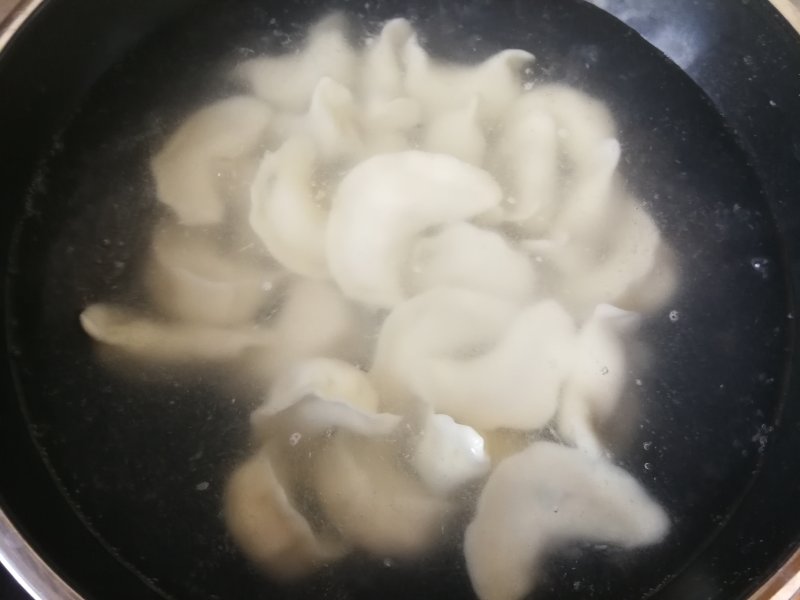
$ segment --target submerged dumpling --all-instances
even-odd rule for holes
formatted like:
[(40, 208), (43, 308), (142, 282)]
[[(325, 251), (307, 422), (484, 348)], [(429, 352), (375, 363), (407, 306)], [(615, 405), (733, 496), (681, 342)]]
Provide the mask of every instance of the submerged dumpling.
[(266, 303), (280, 278), (274, 271), (243, 260), (235, 260), (232, 256), (223, 254), (218, 245), (194, 230), (167, 225), (161, 227), (154, 233), (149, 264), (146, 270), (144, 281), (153, 302), (165, 315), (183, 321), (220, 325), (240, 324), (253, 319), (260, 308)]
[(499, 202), (502, 194), (498, 185), (487, 172), (449, 156), (418, 151), (377, 155), (360, 163), (345, 176), (334, 195), (327, 232), (326, 247), (330, 273), (346, 295), (363, 303), (379, 307), (392, 307), (406, 297), (403, 281), (411, 240), (428, 228), (467, 219), (487, 210)]
[(292, 580), (306, 575), (324, 564), (341, 558), (348, 549), (340, 540), (328, 539), (315, 533), (310, 523), (295, 506), (291, 497), (291, 491), (286, 488), (269, 457), (264, 452), (259, 452), (237, 468), (226, 485), (223, 514), (230, 534), (247, 557), (278, 580)]
[(175, 212), (182, 225), (209, 225), (221, 222), (225, 212), (225, 202), (219, 189), (218, 174), (223, 165), (222, 161), (240, 158), (256, 149), (270, 122), (273, 114), (269, 107), (255, 98), (238, 96), (216, 102), (199, 110), (188, 118), (167, 141), (164, 146), (152, 159), (151, 166), (155, 181), (158, 198)]
[(525, 450), (502, 461), (491, 475), (480, 497), (474, 519), (467, 529), (464, 547), (470, 579), (481, 600), (520, 600), (535, 587), (540, 564), (546, 553), (558, 544), (581, 541), (614, 544), (627, 549), (659, 542), (668, 532), (669, 520), (663, 510), (630, 475), (618, 467), (599, 459), (593, 459), (578, 450), (547, 442), (537, 442)]

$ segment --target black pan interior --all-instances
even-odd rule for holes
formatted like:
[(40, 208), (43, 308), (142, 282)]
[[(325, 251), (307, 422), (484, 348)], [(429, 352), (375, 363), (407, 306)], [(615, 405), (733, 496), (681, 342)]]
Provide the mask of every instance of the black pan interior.
[[(618, 460), (662, 502), (674, 520), (671, 535), (663, 545), (638, 554), (591, 547), (567, 547), (552, 557), (536, 598), (740, 598), (797, 542), (800, 526), (790, 498), (798, 498), (799, 398), (792, 390), (792, 288), (797, 282), (797, 202), (781, 182), (781, 173), (798, 169), (797, 128), (788, 154), (758, 144), (792, 108), (772, 89), (763, 110), (744, 111), (739, 100), (752, 64), (733, 71), (744, 79), (726, 97), (725, 70), (711, 80), (702, 61), (687, 75), (629, 27), (579, 0), (540, 0), (525, 3), (380, 1), (312, 3), (218, 2), (127, 4), (76, 16), (67, 1), (51, 0), (0, 65), (0, 80), (25, 82), (1, 100), (28, 119), (9, 124), (3, 142), (3, 165), (6, 226), (18, 222), (8, 262), (6, 319), (13, 384), (7, 379), (2, 422), (4, 461), (0, 491), (4, 506), (48, 558), (91, 597), (260, 598), (406, 598), (473, 597), (455, 545), (427, 563), (389, 566), (360, 556), (289, 589), (276, 587), (247, 565), (227, 539), (218, 513), (225, 476), (246, 451), (248, 398), (223, 396), (213, 387), (217, 372), (176, 380), (167, 373), (143, 373), (132, 382), (98, 365), (76, 319), (87, 302), (128, 297), (157, 207), (146, 159), (189, 109), (237, 90), (223, 75), (236, 59), (276, 47), (269, 31), (297, 32), (326, 10), (341, 8), (356, 15), (367, 29), (390, 16), (410, 16), (437, 54), (472, 61), (505, 47), (521, 47), (536, 53), (540, 80), (569, 82), (607, 101), (618, 118), (629, 185), (653, 213), (678, 255), (683, 283), (672, 303), (645, 323), (643, 339), (650, 346), (650, 360), (635, 365), (632, 377), (642, 380), (633, 431), (615, 447)], [(57, 55), (29, 58), (34, 35), (63, 30), (62, 18), (101, 41), (75, 46), (66, 72), (58, 70)], [(784, 46), (770, 37), (749, 61), (765, 60)], [(764, 7), (735, 8), (752, 13), (752, 27), (767, 27)], [(47, 69), (22, 74), (25, 59)], [(114, 22), (116, 35), (91, 35)], [(783, 67), (800, 64), (782, 49)], [(681, 316), (675, 323), (666, 316), (673, 309)]]

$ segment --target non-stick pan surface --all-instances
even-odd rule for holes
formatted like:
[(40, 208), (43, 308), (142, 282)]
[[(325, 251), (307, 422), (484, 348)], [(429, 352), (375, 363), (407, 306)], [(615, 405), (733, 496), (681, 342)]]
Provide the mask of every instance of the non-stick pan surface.
[(393, 564), (357, 557), (293, 587), (277, 587), (249, 566), (228, 539), (219, 515), (222, 486), (233, 465), (247, 452), (247, 417), (254, 398), (214, 392), (219, 373), (208, 371), (178, 380), (165, 371), (122, 377), (98, 363), (76, 317), (87, 303), (129, 295), (157, 208), (147, 159), (189, 109), (237, 90), (224, 74), (237, 59), (276, 48), (273, 30), (294, 34), (327, 10), (345, 9), (366, 29), (398, 14), (412, 19), (437, 54), (471, 62), (505, 47), (521, 47), (536, 54), (540, 80), (567, 82), (605, 100), (618, 118), (628, 185), (653, 214), (679, 257), (682, 287), (669, 306), (646, 320), (642, 339), (649, 351), (632, 369), (641, 386), (630, 392), (631, 419), (622, 419), (613, 433), (615, 457), (663, 503), (674, 524), (665, 543), (637, 554), (593, 546), (565, 548), (551, 556), (535, 598), (744, 598), (800, 541), (800, 362), (794, 351), (794, 293), (800, 279), (800, 45), (766, 2), (596, 2), (619, 19), (581, 0), (426, 2), (390, 0), (318, 2), (120, 2), (49, 0), (0, 55), (0, 175), (7, 353), (2, 373), (0, 496), (2, 508), (49, 563), (88, 598), (472, 598), (457, 543), (423, 564)]

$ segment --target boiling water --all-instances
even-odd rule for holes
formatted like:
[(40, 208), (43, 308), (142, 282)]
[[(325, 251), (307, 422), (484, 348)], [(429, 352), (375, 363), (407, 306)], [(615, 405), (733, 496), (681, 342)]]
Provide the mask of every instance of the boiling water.
[[(141, 307), (140, 270), (160, 208), (156, 202), (147, 162), (177, 124), (196, 107), (238, 91), (224, 75), (240, 59), (292, 47), (318, 13), (300, 5), (285, 13), (254, 4), (197, 11), (146, 42), (100, 82), (44, 160), (40, 186), (31, 193), (32, 216), (23, 224), (14, 288), (19, 354), (17, 368), (33, 433), (75, 509), (121, 559), (169, 595), (194, 598), (259, 597), (401, 598), (468, 597), (472, 594), (461, 556), (459, 527), (446, 534), (442, 550), (420, 562), (388, 560), (356, 554), (296, 585), (279, 587), (256, 572), (229, 541), (220, 515), (222, 488), (233, 467), (248, 454), (249, 416), (262, 391), (245, 385), (235, 391), (218, 383), (230, 374), (207, 369), (185, 373), (156, 368), (122, 376), (98, 362), (76, 318), (93, 301), (117, 301)], [(623, 27), (592, 8), (569, 2), (542, 2), (520, 14), (496, 15), (477, 2), (440, 11), (382, 3), (343, 5), (367, 30), (389, 17), (408, 16), (423, 33), (431, 50), (453, 59), (474, 62), (502, 48), (521, 47), (536, 54), (538, 79), (573, 84), (608, 102), (618, 122), (623, 150), (623, 171), (633, 192), (655, 217), (681, 264), (681, 289), (668, 306), (646, 320), (640, 339), (645, 359), (632, 365), (627, 404), (636, 410), (620, 409), (609, 436), (619, 462), (649, 489), (672, 517), (672, 531), (664, 544), (635, 553), (573, 544), (554, 553), (534, 594), (538, 598), (638, 598), (666, 581), (721, 525), (746, 487), (768, 439), (777, 400), (785, 313), (780, 250), (756, 180), (734, 140), (699, 91), (669, 63)]]

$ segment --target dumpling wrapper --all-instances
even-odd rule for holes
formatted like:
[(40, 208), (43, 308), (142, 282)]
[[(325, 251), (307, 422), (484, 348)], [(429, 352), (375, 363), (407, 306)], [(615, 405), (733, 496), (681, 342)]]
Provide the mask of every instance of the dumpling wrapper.
[(356, 546), (382, 558), (406, 558), (415, 557), (429, 549), (440, 539), (442, 526), (452, 505), (449, 501), (429, 491), (426, 486), (406, 470), (399, 468), (391, 446), (380, 442), (359, 440), (337, 436), (319, 457), (315, 471), (314, 485), (324, 512), (343, 537)]
[(333, 14), (321, 20), (310, 28), (307, 39), (300, 51), (281, 55), (252, 59), (237, 66), (235, 74), (249, 83), (255, 94), (273, 106), (283, 111), (300, 112), (308, 110), (314, 90), (323, 77), (328, 77), (347, 87), (351, 87), (355, 79), (358, 57), (346, 38), (346, 20), (341, 14)]
[(622, 394), (628, 374), (624, 340), (620, 337), (622, 331), (633, 328), (639, 321), (638, 315), (607, 305), (601, 305), (596, 308), (592, 317), (585, 322), (578, 333), (573, 364), (563, 390), (557, 420), (558, 431), (563, 440), (595, 456), (603, 456), (604, 450), (595, 430), (595, 424), (607, 419), (613, 414)]
[(435, 357), (429, 359), (418, 377), (419, 393), (438, 412), (449, 414), (458, 421), (481, 429), (506, 428), (524, 430), (533, 430), (543, 427), (556, 413), (561, 389), (570, 368), (575, 346), (575, 324), (570, 315), (555, 301), (546, 300), (524, 309), (508, 327), (494, 347), (474, 358)]
[(229, 480), (225, 490), (223, 514), (231, 536), (247, 557), (273, 577), (280, 580), (290, 580), (299, 578), (310, 573), (324, 564), (338, 560), (346, 553), (347, 548), (341, 541), (325, 539), (315, 534), (306, 518), (296, 509), (267, 455), (260, 451), (237, 468)]
[(275, 287), (276, 274), (269, 269), (244, 261), (237, 261), (230, 255), (223, 255), (218, 246), (209, 239), (193, 230), (167, 225), (158, 227), (153, 236), (150, 260), (145, 272), (144, 283), (154, 304), (165, 315), (182, 321), (224, 326), (242, 324), (253, 319), (258, 311), (268, 300)]
[(536, 275), (531, 260), (524, 253), (512, 248), (503, 236), (496, 232), (480, 228), (468, 223), (457, 223), (446, 227), (433, 235), (419, 239), (413, 247), (411, 259), (411, 287), (418, 292), (440, 286), (464, 288), (494, 296), (513, 302), (523, 303), (531, 299), (536, 288)]
[(459, 65), (443, 64), (431, 58), (420, 45), (416, 34), (407, 41), (403, 52), (406, 65), (406, 91), (409, 96), (420, 101), (427, 115), (434, 115), (460, 107), (469, 99), (477, 97), (479, 113), (483, 120), (493, 120), (499, 118), (522, 92), (520, 70), (534, 61), (533, 55), (523, 50), (505, 50), (494, 55), (478, 65)]
[(326, 244), (330, 273), (344, 293), (349, 297), (375, 307), (392, 307), (406, 297), (403, 281), (403, 271), (407, 264), (411, 242), (418, 235), (430, 227), (464, 220), (486, 211), (499, 203), (503, 192), (487, 172), (449, 156), (417, 151), (407, 151), (398, 153), (377, 155), (360, 163), (345, 176), (334, 195), (328, 226)]
[(481, 600), (520, 600), (535, 587), (540, 563), (548, 551), (566, 542), (589, 542), (618, 545), (626, 549), (658, 543), (668, 532), (669, 520), (664, 511), (628, 473), (610, 463), (589, 457), (579, 450), (547, 442), (537, 442), (525, 450), (502, 461), (492, 473), (480, 497), (474, 519), (466, 531), (464, 547), (470, 579)]
[(222, 221), (225, 211), (225, 203), (219, 190), (218, 175), (221, 162), (238, 159), (256, 150), (272, 118), (272, 112), (268, 106), (253, 97), (238, 96), (219, 101), (202, 108), (187, 118), (151, 161), (151, 168), (155, 181), (158, 199), (173, 210), (182, 224), (191, 226), (216, 224)]
[(414, 33), (412, 25), (405, 19), (397, 18), (386, 21), (378, 36), (371, 37), (366, 42), (363, 52), (359, 92), (367, 105), (371, 104), (391, 101), (404, 95), (404, 80), (405, 68), (402, 55), (402, 49)]
[(486, 134), (479, 120), (479, 103), (477, 98), (472, 98), (462, 107), (438, 114), (429, 121), (423, 137), (422, 148), (427, 151), (450, 155), (463, 161), (480, 167), (483, 163), (487, 148)]
[(140, 360), (178, 364), (187, 363), (228, 361), (239, 357), (247, 350), (270, 345), (272, 340), (271, 332), (253, 327), (224, 328), (218, 326), (198, 324), (172, 323), (156, 320), (140, 314), (133, 310), (118, 305), (97, 303), (89, 306), (80, 314), (80, 322), (85, 332), (97, 342)]
[(380, 396), (382, 409), (394, 412), (402, 411), (410, 403), (420, 400), (426, 380), (430, 363), (432, 358), (457, 357), (472, 354), (494, 343), (513, 320), (519, 309), (516, 305), (485, 294), (454, 288), (437, 288), (416, 296), (398, 305), (388, 316), (381, 327), (373, 364), (369, 374)]
[(313, 185), (316, 156), (313, 145), (307, 140), (298, 137), (287, 140), (275, 153), (268, 152), (263, 158), (251, 187), (251, 199), (250, 224), (271, 255), (288, 270), (307, 277), (322, 278), (327, 277), (327, 269), (324, 244), (327, 221), (327, 214), (315, 196)]

